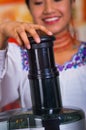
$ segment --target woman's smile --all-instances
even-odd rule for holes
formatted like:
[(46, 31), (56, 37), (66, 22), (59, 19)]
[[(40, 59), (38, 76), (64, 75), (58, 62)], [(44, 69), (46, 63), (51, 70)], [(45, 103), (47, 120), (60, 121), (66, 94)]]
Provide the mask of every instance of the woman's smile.
[(60, 19), (60, 17), (59, 17), (53, 16), (55, 17), (48, 17), (43, 19), (43, 22), (46, 24), (51, 24), (49, 25), (57, 23)]
[(58, 1), (54, 0), (30, 0), (30, 11), (33, 17), (33, 19), (34, 23), (45, 26), (48, 30), (49, 30), (54, 34), (58, 34), (58, 33), (63, 31), (63, 32), (67, 30), (68, 28), (69, 23), (71, 18), (71, 10), (73, 7), (73, 3), (71, 4), (70, 0), (62, 0)]

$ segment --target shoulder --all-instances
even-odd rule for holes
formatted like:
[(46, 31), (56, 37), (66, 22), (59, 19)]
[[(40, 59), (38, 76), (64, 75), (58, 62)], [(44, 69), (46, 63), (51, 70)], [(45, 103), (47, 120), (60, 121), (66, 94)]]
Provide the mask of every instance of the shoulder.
[(8, 43), (8, 47), (7, 54), (8, 58), (12, 60), (12, 61), (16, 61), (17, 62), (21, 60), (21, 55), (20, 48), (17, 44), (13, 43)]
[(15, 43), (13, 43), (9, 42), (8, 45), (8, 51), (9, 53), (12, 52), (12, 55), (15, 51), (18, 52), (20, 51), (20, 47)]
[(11, 43), (8, 43), (8, 48), (7, 52), (8, 62), (13, 64), (14, 65), (20, 70), (22, 69), (22, 62), (21, 53), (21, 49), (17, 44), (13, 43), (9, 42)]
[(16, 44), (14, 43), (9, 43), (8, 48), (8, 53), (9, 59), (10, 57), (13, 61), (17, 62), (15, 63), (19, 65), (17, 66), (21, 66), (21, 69), (27, 71), (28, 69), (28, 59), (27, 50), (22, 48)]

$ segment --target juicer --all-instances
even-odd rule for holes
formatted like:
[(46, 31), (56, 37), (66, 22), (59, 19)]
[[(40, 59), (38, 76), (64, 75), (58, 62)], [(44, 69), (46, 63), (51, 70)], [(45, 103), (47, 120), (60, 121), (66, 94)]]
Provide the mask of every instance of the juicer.
[(54, 55), (53, 50), (53, 41), (55, 40), (54, 36), (50, 36), (43, 34), (39, 36), (41, 40), (40, 44), (37, 44), (32, 37), (29, 37), (29, 38), (31, 45), (31, 49), (27, 50), (29, 63), (29, 67), (28, 78), (30, 85), (31, 94), (32, 104), (32, 109), (19, 109), (7, 111), (0, 114), (0, 130), (85, 130), (85, 115), (83, 110), (79, 108), (65, 108), (62, 103), (60, 88), (59, 79), (59, 73), (55, 65)]

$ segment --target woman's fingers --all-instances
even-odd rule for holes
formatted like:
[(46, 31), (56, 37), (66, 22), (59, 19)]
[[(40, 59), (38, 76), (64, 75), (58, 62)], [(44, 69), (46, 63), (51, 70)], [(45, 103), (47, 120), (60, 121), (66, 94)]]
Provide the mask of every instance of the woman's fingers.
[[(30, 44), (28, 36), (29, 38), (29, 36), (33, 37), (33, 39), (37, 42), (35, 43), (40, 43), (40, 38), (38, 33), (37, 30), (39, 30), (47, 34), (47, 35), (51, 35), (53, 34), (44, 27), (40, 25), (30, 24), (24, 23), (23, 25), (23, 22), (21, 27), (20, 25), (17, 29), (17, 32), (19, 36), (19, 37), (21, 40), (20, 39), (20, 44), (23, 44), (24, 44), (26, 48), (30, 49)], [(24, 43), (22, 43), (22, 42), (23, 42)]]
[(16, 39), (18, 43), (20, 46), (24, 46), (29, 49), (30, 49), (30, 44), (28, 36), (29, 38), (29, 36), (33, 37), (33, 39), (37, 42), (35, 43), (40, 43), (40, 38), (37, 30), (41, 31), (48, 35), (52, 35), (52, 33), (43, 26), (29, 23), (21, 22), (5, 22), (7, 23), (2, 23), (0, 30), (1, 36), (2, 34), (4, 38), (3, 39), (2, 41), (6, 41), (4, 39), (11, 38), (9, 37)]

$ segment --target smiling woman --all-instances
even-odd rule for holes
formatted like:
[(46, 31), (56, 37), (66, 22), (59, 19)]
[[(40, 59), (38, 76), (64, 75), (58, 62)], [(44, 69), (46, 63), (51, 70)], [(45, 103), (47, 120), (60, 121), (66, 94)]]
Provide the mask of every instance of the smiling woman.
[[(12, 103), (19, 99), (21, 99), (21, 103), (20, 103), (22, 107), (31, 107), (31, 102), (30, 87), (27, 76), (28, 75), (29, 63), (27, 56), (27, 51), (25, 48), (29, 49), (31, 48), (30, 43), (28, 39), (28, 36), (32, 36), (36, 43), (40, 43), (40, 38), (37, 32), (37, 30), (39, 30), (43, 32), (47, 35), (51, 35), (53, 34), (55, 38), (54, 45), (54, 53), (56, 66), (59, 72), (60, 85), (61, 89), (63, 105), (66, 106), (73, 106), (82, 108), (85, 112), (86, 114), (86, 100), (85, 102), (86, 94), (86, 62), (86, 42), (79, 41), (76, 35), (72, 35), (70, 27), (71, 20), (73, 15), (72, 12), (75, 6), (76, 2), (75, 0), (28, 0), (27, 6), (32, 16), (33, 20), (33, 24), (28, 22), (22, 22), (18, 20), (15, 21), (3, 22), (0, 25), (0, 50), (1, 48), (0, 55), (0, 63), (1, 90), (1, 94), (0, 107), (2, 108), (8, 104)], [(18, 45), (14, 44), (8, 44), (8, 38), (10, 38), (11, 37), (17, 40)], [(21, 13), (23, 10), (23, 8), (21, 8)], [(26, 13), (24, 11), (24, 17)], [(18, 11), (16, 14), (18, 15)], [(76, 34), (75, 31), (74, 34)], [(17, 7), (15, 10), (16, 11)]]

